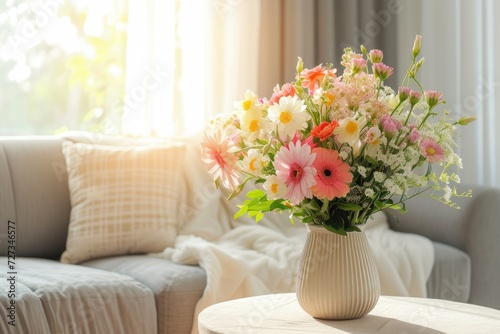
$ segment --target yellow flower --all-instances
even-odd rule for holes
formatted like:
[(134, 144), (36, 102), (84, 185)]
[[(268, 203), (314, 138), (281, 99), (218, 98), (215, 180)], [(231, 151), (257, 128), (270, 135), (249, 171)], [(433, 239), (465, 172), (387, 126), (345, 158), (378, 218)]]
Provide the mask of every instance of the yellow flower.
[(360, 130), (363, 125), (363, 120), (358, 121), (351, 117), (347, 117), (339, 121), (339, 126), (334, 130), (334, 134), (337, 135), (337, 138), (340, 143), (347, 143), (352, 147), (359, 139)]
[(278, 130), (280, 137), (285, 138), (287, 137), (292, 138), (296, 132), (307, 128), (307, 122), (310, 118), (310, 115), (305, 111), (306, 107), (302, 100), (298, 100), (297, 96), (291, 97), (292, 96), (280, 97), (279, 103), (276, 103), (269, 107), (268, 116), (272, 122), (277, 124)]
[(242, 100), (235, 103), (235, 108), (241, 112), (247, 112), (252, 111), (256, 108), (260, 108), (260, 103), (256, 94), (249, 90), (248, 89), (245, 93), (245, 98)]
[(253, 175), (259, 175), (261, 172), (263, 167), (265, 167), (268, 163), (269, 162), (268, 158), (263, 156), (258, 150), (254, 149), (250, 149), (247, 154), (243, 160), (243, 169), (247, 172)]

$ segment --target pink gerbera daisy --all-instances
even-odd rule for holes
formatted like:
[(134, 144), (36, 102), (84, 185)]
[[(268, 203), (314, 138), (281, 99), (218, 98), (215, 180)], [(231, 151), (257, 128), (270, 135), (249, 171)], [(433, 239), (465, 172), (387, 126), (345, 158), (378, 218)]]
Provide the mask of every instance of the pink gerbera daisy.
[(313, 195), (321, 199), (324, 198), (331, 200), (336, 197), (343, 197), (350, 191), (349, 184), (353, 178), (352, 174), (350, 172), (350, 166), (341, 160), (337, 151), (323, 148), (315, 148), (312, 153), (316, 153), (316, 158), (313, 164), (318, 173), (315, 176), (316, 184), (312, 189)]
[(420, 152), (429, 162), (433, 163), (437, 163), (444, 159), (444, 151), (442, 147), (431, 138), (427, 137), (427, 138), (422, 139), (419, 146), (420, 148)]
[(207, 165), (207, 169), (214, 180), (220, 180), (223, 186), (229, 189), (235, 189), (238, 185), (238, 170), (236, 164), (238, 157), (234, 155), (235, 147), (232, 141), (228, 140), (225, 135), (219, 130), (212, 135), (213, 136), (204, 135), (201, 145), (201, 151), (202, 159)]
[(316, 156), (314, 153), (311, 153), (311, 147), (306, 144), (302, 145), (301, 141), (297, 141), (296, 143), (290, 142), (288, 147), (282, 146), (276, 155), (273, 163), (278, 180), (282, 182), (286, 185), (286, 191), (284, 198), (288, 199), (293, 205), (299, 204), (305, 198), (312, 198), (312, 193), (311, 188), (316, 182), (314, 177), (316, 170), (312, 166)]

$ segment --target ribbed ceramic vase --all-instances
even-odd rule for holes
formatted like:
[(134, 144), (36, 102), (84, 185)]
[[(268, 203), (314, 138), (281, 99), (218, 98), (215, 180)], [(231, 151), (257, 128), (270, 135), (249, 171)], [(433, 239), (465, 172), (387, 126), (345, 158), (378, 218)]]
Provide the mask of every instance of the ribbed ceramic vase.
[(380, 295), (380, 283), (377, 268), (365, 234), (364, 225), (360, 226), (361, 232), (349, 232), (344, 236), (333, 233), (320, 226), (316, 226), (307, 224), (308, 232), (301, 260), (299, 264), (296, 291), (298, 301), (303, 310), (315, 318), (340, 320), (360, 318), (370, 312), (375, 306)]

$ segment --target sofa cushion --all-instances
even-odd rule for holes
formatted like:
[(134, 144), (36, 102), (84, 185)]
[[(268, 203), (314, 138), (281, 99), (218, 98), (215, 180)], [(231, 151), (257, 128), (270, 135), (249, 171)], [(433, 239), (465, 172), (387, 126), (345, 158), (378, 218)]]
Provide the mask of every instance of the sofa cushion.
[(437, 242), (433, 242), (435, 253), (435, 262), (430, 276), (427, 282), (428, 297), (432, 298), (443, 299), (461, 302), (468, 302), (469, 298), (471, 283), (471, 266), (470, 257), (462, 251), (454, 247)]
[(183, 196), (184, 186), (182, 175), (182, 165), (178, 162), (183, 159), (184, 147), (180, 145), (160, 146), (138, 146), (122, 147), (68, 142), (63, 143), (63, 152), (66, 160), (71, 203), (71, 215), (65, 252), (62, 254), (61, 261), (67, 263), (75, 263), (105, 256), (158, 252), (167, 247), (172, 246), (177, 232), (176, 227), (180, 218), (178, 212)]
[(158, 333), (190, 333), (193, 321), (195, 306), (202, 295), (206, 285), (206, 272), (198, 266), (180, 265), (165, 259), (141, 255), (132, 256), (128, 255), (98, 259), (81, 263), (81, 265), (111, 271), (130, 276), (150, 289), (155, 293), (158, 323)]
[[(65, 247), (70, 213), (70, 204), (65, 162), (62, 152), (62, 141), (59, 137), (1, 137), (0, 145), (0, 236), (7, 236), (8, 220), (15, 222), (16, 228), (16, 256), (39, 257), (54, 259), (59, 259)], [(0, 255), (7, 256), (7, 247), (0, 247)]]
[[(17, 258), (17, 281), (19, 292), (23, 297), (21, 286), (27, 287), (31, 292), (27, 291), (27, 296), (33, 300), (35, 295), (43, 308), (46, 320), (40, 319), (39, 311), (35, 300), (33, 309), (38, 312), (33, 314), (17, 312), (18, 320), (25, 322), (20, 326), (27, 328), (44, 326), (45, 322), (49, 328), (42, 333), (86, 333), (90, 334), (99, 333), (157, 333), (156, 311), (153, 292), (146, 287), (128, 276), (82, 266), (63, 264), (59, 262), (50, 260), (30, 258)], [(6, 258), (1, 258), (0, 263), (0, 281), (6, 281)]]

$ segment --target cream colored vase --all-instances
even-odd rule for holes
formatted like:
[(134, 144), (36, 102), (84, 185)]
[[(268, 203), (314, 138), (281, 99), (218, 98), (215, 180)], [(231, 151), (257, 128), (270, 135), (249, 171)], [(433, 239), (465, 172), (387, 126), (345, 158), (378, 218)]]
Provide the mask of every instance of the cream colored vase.
[(344, 236), (333, 233), (320, 226), (307, 225), (308, 233), (298, 271), (296, 293), (299, 304), (306, 312), (315, 318), (326, 319), (352, 319), (364, 316), (374, 308), (380, 295), (380, 283), (377, 268), (365, 234), (364, 225), (360, 226), (361, 232), (349, 232)]

